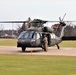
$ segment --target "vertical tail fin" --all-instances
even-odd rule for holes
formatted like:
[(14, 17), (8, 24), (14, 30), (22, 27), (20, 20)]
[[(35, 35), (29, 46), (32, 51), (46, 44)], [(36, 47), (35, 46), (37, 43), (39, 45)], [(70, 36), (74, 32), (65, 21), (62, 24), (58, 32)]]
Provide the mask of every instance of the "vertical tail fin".
[(58, 37), (62, 38), (64, 35), (64, 26), (66, 26), (65, 22), (63, 20), (66, 15), (66, 12), (61, 20), (61, 17), (59, 17), (60, 23), (57, 30), (58, 36)]
[(58, 37), (62, 38), (64, 35), (64, 27), (63, 27), (60, 33), (60, 36)]
[(67, 25), (63, 22), (60, 22), (60, 24), (56, 24), (53, 26), (58, 26), (54, 28), (54, 32), (56, 36), (60, 37), (60, 38), (64, 36), (64, 26)]

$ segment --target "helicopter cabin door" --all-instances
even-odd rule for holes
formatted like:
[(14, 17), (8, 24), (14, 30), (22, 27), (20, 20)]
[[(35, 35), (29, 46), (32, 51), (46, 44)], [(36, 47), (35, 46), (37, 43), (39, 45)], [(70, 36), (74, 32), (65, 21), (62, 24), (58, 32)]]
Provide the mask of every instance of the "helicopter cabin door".
[(46, 34), (48, 41), (48, 46), (51, 46), (51, 38), (50, 34)]
[(51, 46), (51, 38), (50, 34), (42, 34), (42, 40), (44, 37), (44, 35), (46, 35), (48, 43), (48, 46)]
[(40, 35), (37, 31), (36, 34), (36, 41), (35, 39), (36, 43), (36, 46), (40, 46), (41, 44)]

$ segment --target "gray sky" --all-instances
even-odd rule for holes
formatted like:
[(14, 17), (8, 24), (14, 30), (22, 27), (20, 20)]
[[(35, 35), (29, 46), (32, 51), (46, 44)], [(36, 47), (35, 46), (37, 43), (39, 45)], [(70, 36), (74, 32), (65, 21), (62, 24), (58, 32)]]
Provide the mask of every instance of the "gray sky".
[[(11, 20), (27, 20), (29, 16), (30, 18), (31, 16), (31, 19), (37, 18), (47, 20), (59, 20), (59, 16), (62, 17), (64, 17), (62, 16), (66, 13), (67, 14), (65, 18), (65, 20), (76, 20), (76, 0), (0, 0), (0, 21), (4, 21), (8, 20), (6, 21)], [(4, 27), (4, 29), (9, 29), (9, 28), (11, 29), (12, 28), (12, 24), (7, 24), (9, 25), (3, 24), (2, 23), (0, 27)], [(14, 29), (18, 27), (16, 25), (15, 27), (15, 23), (13, 27)]]

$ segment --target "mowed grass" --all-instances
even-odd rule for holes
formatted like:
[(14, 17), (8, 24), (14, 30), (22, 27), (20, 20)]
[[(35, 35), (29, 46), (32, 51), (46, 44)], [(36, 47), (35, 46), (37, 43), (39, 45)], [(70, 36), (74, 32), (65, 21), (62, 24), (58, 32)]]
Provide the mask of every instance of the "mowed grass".
[(60, 43), (59, 46), (61, 47), (65, 47), (76, 48), (76, 41), (64, 41)]
[(16, 46), (17, 44), (17, 39), (0, 39), (0, 46)]
[[(76, 75), (76, 57), (72, 56), (74, 57), (68, 56), (42, 56), (26, 55), (6, 55), (0, 54), (0, 75)], [(3, 46), (16, 46), (16, 44), (17, 40), (15, 39), (0, 39), (0, 45)], [(76, 49), (76, 41), (65, 41), (61, 43), (60, 46), (63, 47), (75, 47)]]
[(0, 55), (0, 75), (76, 75), (76, 57), (72, 57), (58, 56), (36, 56), (32, 55), (34, 56), (28, 55)]

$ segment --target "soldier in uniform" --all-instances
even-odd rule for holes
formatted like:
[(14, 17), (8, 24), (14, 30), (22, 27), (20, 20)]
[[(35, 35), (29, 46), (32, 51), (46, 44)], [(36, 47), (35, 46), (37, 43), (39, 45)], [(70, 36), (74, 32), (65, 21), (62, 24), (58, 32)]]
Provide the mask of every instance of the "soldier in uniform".
[(48, 51), (48, 41), (46, 35), (44, 35), (43, 41), (43, 45), (44, 51)]

